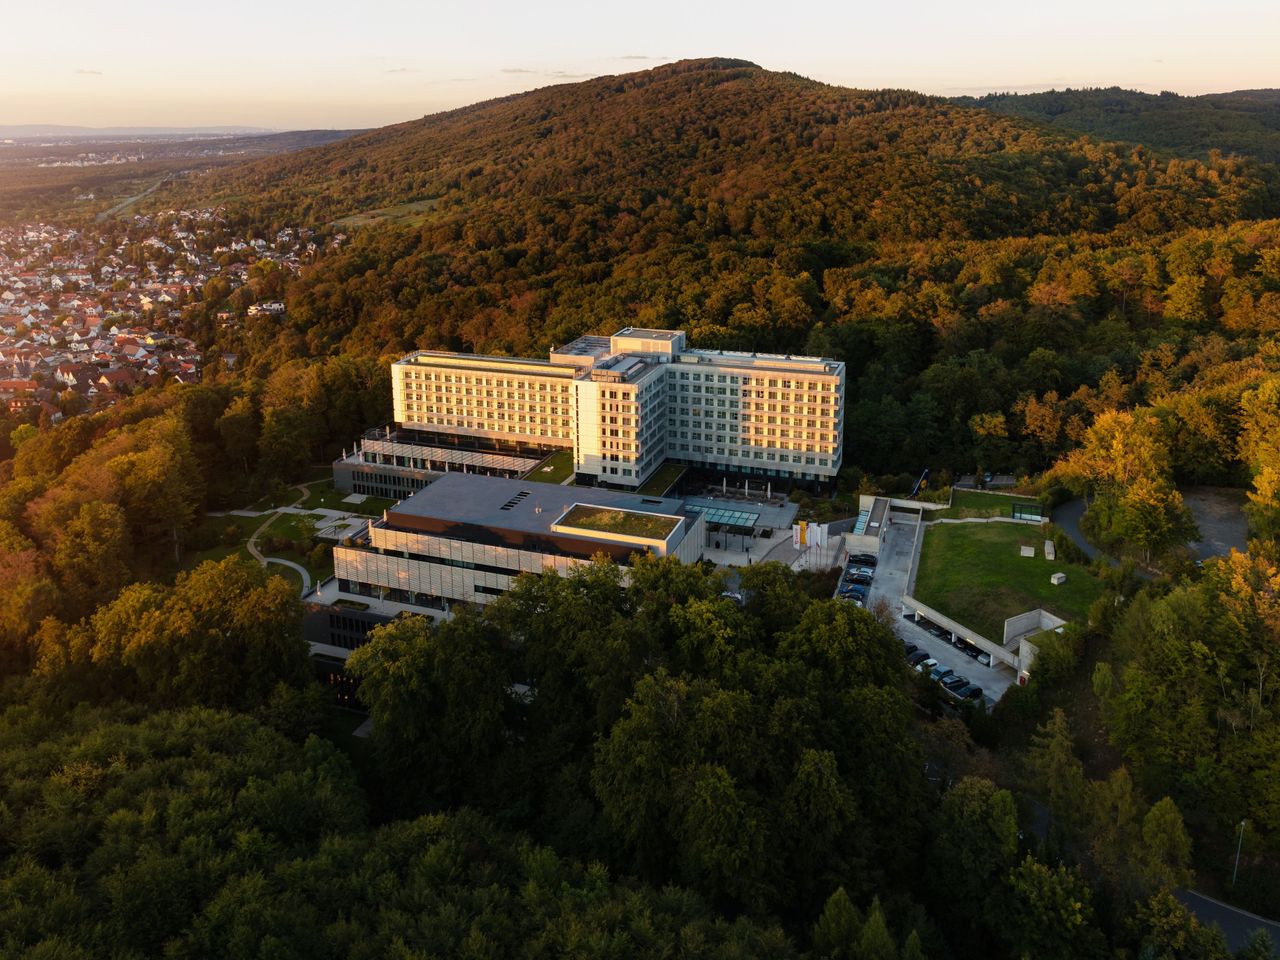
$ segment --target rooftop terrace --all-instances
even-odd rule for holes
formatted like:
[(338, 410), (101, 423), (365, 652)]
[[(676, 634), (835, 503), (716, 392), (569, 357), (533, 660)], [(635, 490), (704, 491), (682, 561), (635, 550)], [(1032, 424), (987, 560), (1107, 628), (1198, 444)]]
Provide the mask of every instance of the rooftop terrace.
[(559, 528), (576, 528), (602, 533), (656, 540), (665, 541), (681, 523), (680, 517), (649, 513), (623, 509), (583, 504), (577, 504), (557, 522)]

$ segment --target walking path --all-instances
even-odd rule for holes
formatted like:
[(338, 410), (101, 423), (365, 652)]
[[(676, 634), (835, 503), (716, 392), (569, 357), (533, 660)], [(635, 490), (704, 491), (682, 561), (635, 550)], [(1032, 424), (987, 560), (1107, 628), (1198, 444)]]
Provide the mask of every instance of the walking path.
[(257, 540), (279, 515), (286, 512), (299, 513), (308, 513), (296, 508), (308, 495), (308, 488), (303, 484), (297, 484), (293, 488), (299, 490), (299, 497), (292, 505), (258, 513), (246, 511), (230, 511), (230, 515), (243, 516), (266, 516), (263, 521), (249, 538), (246, 547), (251, 556), (265, 567), (269, 563), (276, 563), (292, 568), (301, 575), (302, 581), (301, 595), (308, 593), (311, 588), (311, 576), (300, 564), (281, 558), (263, 556), (257, 545)]
[(273, 557), (266, 557), (263, 562), (264, 564), (278, 564), (291, 568), (300, 575), (302, 582), (301, 595), (306, 595), (311, 589), (311, 578), (309, 573), (304, 567), (297, 563), (283, 558)]
[(171, 178), (172, 174), (166, 174), (162, 179), (137, 195), (127, 198), (97, 215), (96, 220), (102, 222), (124, 211), (138, 201), (152, 194)]

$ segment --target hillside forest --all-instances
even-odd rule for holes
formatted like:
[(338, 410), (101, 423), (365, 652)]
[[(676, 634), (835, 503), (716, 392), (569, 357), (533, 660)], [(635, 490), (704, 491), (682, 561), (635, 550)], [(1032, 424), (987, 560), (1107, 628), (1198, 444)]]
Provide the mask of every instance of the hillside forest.
[[(1259, 958), (1272, 955), (1264, 939), (1231, 947), (1174, 896), (1192, 886), (1269, 916), (1280, 914), (1280, 762), (1275, 647), (1280, 638), (1280, 172), (1261, 151), (1165, 154), (902, 91), (848, 91), (732, 60), (703, 60), (536, 91), (177, 181), (147, 200), (157, 211), (208, 204), (251, 233), (300, 224), (348, 239), (294, 276), (255, 277), (256, 292), (284, 297), (286, 317), (247, 317), (251, 298), (212, 281), (176, 324), (213, 354), (236, 353), (235, 368), (209, 363), (204, 384), (157, 387), (93, 415), (0, 425), (0, 708), (0, 944), (6, 955), (34, 957), (644, 956), (894, 958)], [(1106, 589), (1087, 616), (1045, 647), (1030, 681), (986, 710), (951, 711), (902, 661), (890, 611), (862, 611), (830, 598), (831, 582), (769, 563), (741, 571), (742, 606), (726, 598), (723, 573), (645, 558), (632, 566), (630, 589), (605, 562), (568, 577), (524, 577), (508, 596), (437, 626), (412, 617), (385, 626), (349, 661), (375, 732), (359, 741), (308, 663), (299, 602), (286, 582), (235, 556), (190, 567), (181, 560), (217, 537), (218, 512), (295, 482), (389, 415), (388, 361), (416, 347), (533, 355), (578, 335), (630, 325), (684, 328), (695, 346), (824, 354), (848, 363), (847, 455), (832, 509), (858, 491), (899, 491), (926, 465), (940, 478), (987, 469), (1017, 474), (1027, 496), (1087, 499), (1089, 535), (1121, 561), (1095, 568)], [(1209, 484), (1247, 490), (1250, 549), (1196, 566), (1182, 546), (1191, 530), (1180, 489)], [(1229, 884), (1239, 822), (1247, 821), (1237, 883)]]

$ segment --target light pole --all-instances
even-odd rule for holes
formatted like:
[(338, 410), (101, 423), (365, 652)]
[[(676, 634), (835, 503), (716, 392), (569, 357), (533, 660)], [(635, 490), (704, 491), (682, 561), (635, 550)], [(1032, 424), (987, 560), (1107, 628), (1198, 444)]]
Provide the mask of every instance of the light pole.
[(1239, 834), (1237, 850), (1233, 871), (1232, 886), (1235, 887), (1238, 872), (1239, 861), (1242, 848), (1243, 836), (1247, 820), (1242, 818), (1239, 825)]

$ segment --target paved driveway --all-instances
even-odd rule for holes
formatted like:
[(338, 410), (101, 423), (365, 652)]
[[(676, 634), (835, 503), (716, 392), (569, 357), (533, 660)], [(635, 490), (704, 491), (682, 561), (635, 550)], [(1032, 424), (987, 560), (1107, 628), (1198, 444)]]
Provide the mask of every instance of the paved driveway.
[(1202, 535), (1203, 539), (1190, 545), (1197, 558), (1204, 559), (1228, 555), (1233, 548), (1242, 551), (1247, 550), (1248, 526), (1244, 510), (1247, 496), (1244, 490), (1204, 487), (1182, 489), (1184, 501), (1191, 512)]
[(882, 542), (878, 565), (868, 599), (873, 607), (880, 600), (886, 601), (895, 616), (895, 631), (899, 637), (914, 644), (942, 664), (981, 686), (990, 702), (998, 700), (1016, 679), (1014, 672), (1003, 665), (987, 667), (970, 658), (959, 649), (935, 637), (920, 626), (901, 618), (902, 598), (906, 591), (915, 531), (915, 519), (895, 514)]

